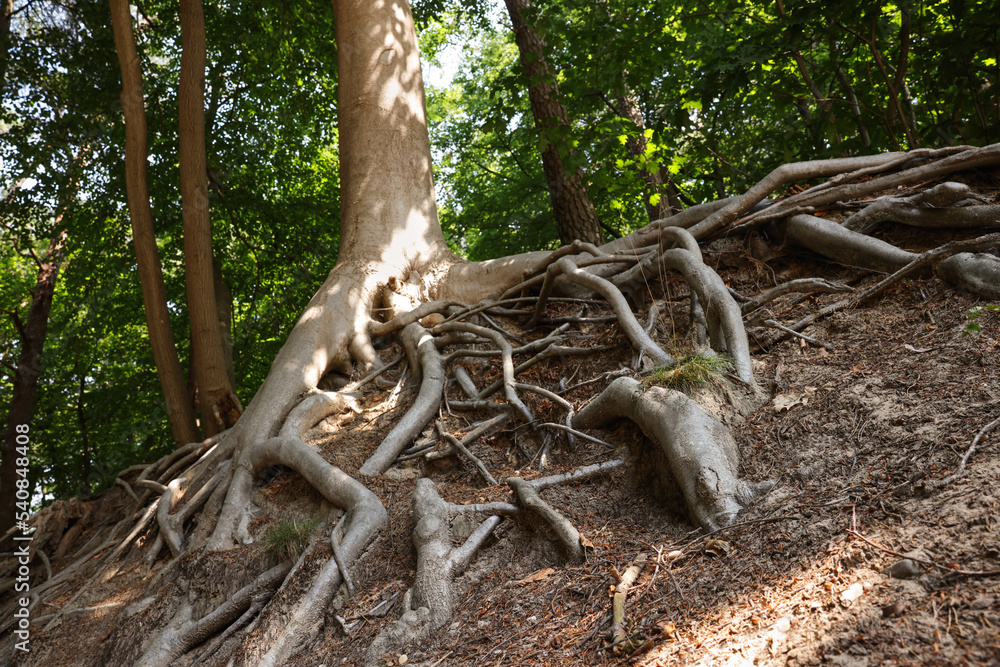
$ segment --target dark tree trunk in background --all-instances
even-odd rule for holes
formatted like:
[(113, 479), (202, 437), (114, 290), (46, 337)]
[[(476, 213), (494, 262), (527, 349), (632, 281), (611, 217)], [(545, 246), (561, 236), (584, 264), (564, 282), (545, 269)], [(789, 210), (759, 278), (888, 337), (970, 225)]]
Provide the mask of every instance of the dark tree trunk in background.
[[(668, 217), (681, 210), (678, 191), (668, 178), (664, 178), (662, 170), (649, 171), (645, 166), (640, 165), (639, 170), (644, 183), (644, 202), (650, 222)], [(633, 157), (637, 160), (645, 154), (648, 143), (645, 134), (645, 123), (637, 101), (627, 86), (624, 91), (617, 99), (618, 113), (632, 122), (637, 130), (636, 136), (628, 139), (627, 146)], [(661, 195), (657, 204), (651, 203), (650, 199), (653, 194)]]
[(15, 490), (18, 477), (17, 454), (17, 426), (26, 425), (29, 430), (27, 436), (31, 437), (31, 424), (34, 411), (42, 350), (44, 345), (55, 286), (65, 247), (67, 232), (62, 228), (51, 240), (46, 254), (40, 261), (36, 284), (31, 291), (31, 302), (26, 323), (22, 324), (13, 313), (20, 335), (21, 343), (17, 366), (14, 377), (11, 401), (3, 443), (2, 456), (0, 460), (0, 503), (0, 535), (6, 533), (15, 523), (16, 495)]
[(121, 99), (125, 117), (126, 133), (125, 163), (127, 196), (140, 281), (151, 347), (175, 443), (180, 446), (200, 439), (184, 374), (178, 357), (167, 308), (166, 293), (154, 230), (149, 197), (147, 174), (147, 134), (140, 62), (135, 43), (127, 0), (110, 0), (114, 37), (122, 74), (123, 88)]
[(190, 376), (196, 388), (197, 406), (201, 413), (201, 423), (206, 436), (211, 436), (234, 425), (242, 411), (227, 372), (227, 358), (216, 300), (216, 284), (213, 266), (211, 221), (209, 216), (208, 177), (206, 160), (204, 98), (206, 55), (205, 25), (201, 0), (180, 0), (182, 52), (179, 91), (179, 157), (184, 237), (185, 272), (186, 291), (191, 330)]
[(602, 242), (601, 228), (579, 169), (569, 171), (565, 168), (559, 148), (562, 142), (559, 136), (570, 128), (567, 111), (558, 99), (558, 86), (554, 75), (549, 69), (544, 56), (544, 43), (537, 34), (525, 21), (525, 15), (530, 6), (527, 0), (505, 0), (512, 23), (521, 63), (527, 75), (529, 98), (535, 124), (544, 142), (542, 154), (543, 167), (561, 241), (565, 244), (577, 239), (597, 244)]

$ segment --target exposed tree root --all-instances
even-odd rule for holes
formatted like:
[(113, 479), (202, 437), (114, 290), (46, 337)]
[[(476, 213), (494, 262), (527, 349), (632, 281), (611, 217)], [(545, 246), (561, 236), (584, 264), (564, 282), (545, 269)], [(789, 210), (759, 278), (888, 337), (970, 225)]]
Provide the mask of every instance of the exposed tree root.
[(750, 483), (737, 479), (738, 450), (728, 430), (684, 394), (659, 387), (644, 389), (639, 382), (630, 378), (619, 378), (611, 383), (607, 389), (577, 414), (575, 422), (581, 428), (598, 428), (617, 418), (629, 418), (663, 449), (673, 476), (682, 492), (693, 521), (707, 530), (715, 529), (732, 521), (740, 510), (773, 486), (772, 482)]
[(527, 481), (518, 477), (507, 478), (507, 483), (515, 492), (520, 505), (529, 510), (549, 526), (561, 543), (570, 563), (579, 563), (585, 559), (585, 549), (577, 529), (564, 517), (549, 504), (540, 497), (539, 492), (544, 489), (559, 484), (582, 481), (594, 476), (606, 473), (624, 465), (623, 461), (617, 460), (602, 464), (598, 464), (565, 474), (536, 479)]
[[(59, 595), (70, 599), (43, 619), (51, 629), (61, 620), (108, 612), (128, 624), (162, 605), (160, 626), (146, 629), (140, 666), (219, 661), (221, 655), (253, 665), (285, 665), (316, 639), (342, 583), (350, 596), (367, 584), (356, 569), (365, 549), (386, 523), (387, 511), (374, 493), (353, 475), (355, 462), (338, 469), (306, 443), (305, 433), (326, 417), (361, 412), (359, 387), (391, 367), (377, 357), (372, 338), (399, 334), (418, 393), (411, 406), (356, 471), (366, 479), (376, 478), (402, 459), (411, 467), (460, 453), (477, 471), (473, 484), (497, 493), (498, 477), (513, 489), (513, 502), (446, 503), (429, 477), (418, 478), (413, 493), (417, 566), (399, 621), (383, 629), (367, 650), (368, 662), (425, 638), (452, 619), (453, 582), (508, 514), (532, 517), (554, 536), (572, 564), (588, 557), (578, 528), (539, 493), (553, 485), (582, 481), (625, 465), (615, 461), (547, 477), (503, 477), (479, 440), (504, 429), (515, 435), (507, 453), (523, 472), (587, 441), (614, 448), (611, 437), (585, 432), (624, 417), (634, 421), (664, 454), (669, 470), (660, 477), (676, 480), (693, 522), (709, 532), (731, 524), (739, 511), (772, 487), (738, 479), (739, 453), (726, 427), (682, 393), (637, 382), (628, 368), (576, 380), (576, 371), (554, 372), (546, 362), (565, 361), (580, 366), (624, 341), (659, 366), (671, 366), (706, 336), (713, 349), (732, 356), (738, 378), (754, 385), (746, 326), (767, 325), (831, 349), (830, 345), (799, 332), (818, 318), (869, 299), (900, 279), (928, 266), (951, 283), (1000, 299), (1000, 259), (984, 252), (997, 248), (999, 234), (950, 243), (925, 253), (913, 253), (860, 233), (888, 220), (914, 225), (974, 229), (997, 226), (997, 205), (979, 205), (967, 186), (947, 182), (915, 195), (878, 199), (842, 224), (800, 213), (848, 201), (841, 208), (856, 208), (860, 197), (945, 176), (960, 169), (1000, 163), (1000, 145), (976, 149), (965, 147), (786, 165), (740, 197), (697, 206), (601, 247), (576, 242), (556, 251), (475, 264), (457, 261), (437, 241), (415, 251), (394, 247), (384, 255), (367, 248), (346, 254), (311, 302), (253, 402), (232, 430), (181, 448), (151, 464), (125, 470), (115, 482), (128, 516), (95, 531), (74, 562), (59, 570), (60, 558), (71, 551), (91, 519), (68, 508), (53, 516), (41, 544), (56, 557), (57, 572), (33, 562), (33, 605)], [(162, 601), (151, 593), (183, 569), (181, 556), (203, 547), (210, 551), (251, 543), (258, 511), (253, 491), (262, 470), (278, 464), (290, 467), (336, 508), (294, 567), (287, 562), (269, 569), (199, 619), (195, 600), (203, 583), (193, 578), (183, 600)], [(698, 243), (728, 232), (748, 231), (768, 220), (782, 220), (786, 240), (839, 263), (892, 273), (878, 284), (856, 293), (845, 284), (813, 279), (793, 280), (737, 301), (717, 273), (704, 263)], [(664, 344), (657, 327), (671, 301), (652, 300), (650, 285), (669, 271), (680, 272), (689, 291), (688, 314), (705, 334)], [(126, 564), (139, 548), (152, 575), (143, 598), (123, 608), (94, 605), (82, 595)], [(767, 311), (788, 294), (842, 293), (852, 294), (788, 326)], [(637, 562), (622, 575), (614, 600), (613, 646), (628, 642), (623, 612), (629, 584), (643, 567)], [(764, 200), (785, 183), (827, 175), (829, 181), (775, 202)], [(486, 517), (460, 547), (453, 544), (452, 521), (470, 513)], [(340, 393), (316, 389), (323, 375), (336, 376), (338, 386), (364, 375)], [(600, 322), (616, 322), (625, 338), (589, 333)], [(616, 378), (588, 405), (580, 389)], [(963, 472), (967, 459), (995, 420), (979, 433), (949, 482)], [(388, 402), (408, 400), (401, 377)], [(652, 304), (642, 324), (633, 307)], [(67, 587), (75, 577), (84, 582), (70, 596)], [(915, 156), (934, 161), (910, 167)], [(173, 559), (163, 566), (164, 545)], [(350, 619), (336, 619), (347, 633)]]
[[(845, 308), (856, 306), (878, 294), (891, 285), (927, 266), (935, 264), (941, 274), (950, 274), (953, 283), (991, 298), (1000, 298), (1000, 259), (988, 254), (965, 252), (969, 250), (981, 251), (1000, 246), (1000, 233), (994, 233), (968, 240), (949, 243), (919, 255), (899, 250), (888, 244), (868, 237), (862, 237), (876, 243), (870, 244), (873, 256), (884, 258), (896, 253), (905, 253), (904, 259), (909, 260), (899, 269), (875, 285), (849, 298), (827, 306), (787, 327), (792, 332), (781, 334), (762, 346), (767, 347), (792, 335), (821, 318)], [(891, 249), (882, 253), (885, 246)], [(832, 229), (824, 224), (825, 229)]]
[(136, 667), (169, 667), (178, 658), (192, 648), (212, 637), (214, 633), (224, 628), (240, 616), (255, 603), (255, 598), (272, 595), (291, 568), (291, 564), (286, 562), (275, 566), (261, 575), (253, 582), (244, 587), (214, 611), (197, 620), (192, 620), (192, 605), (188, 600), (183, 600), (165, 629), (159, 633), (136, 663)]
[(419, 395), (411, 408), (359, 470), (360, 475), (373, 476), (383, 473), (426, 426), (437, 412), (441, 400), (445, 377), (442, 361), (430, 333), (418, 324), (408, 324), (403, 333), (404, 341), (408, 340), (411, 347), (415, 349), (418, 359), (411, 362), (411, 367), (420, 369), (422, 380)]
[[(424, 478), (418, 480), (414, 495), (414, 508), (416, 523), (413, 538), (417, 551), (417, 572), (413, 587), (404, 595), (403, 615), (395, 625), (379, 634), (366, 652), (366, 663), (373, 664), (390, 650), (421, 640), (450, 620), (453, 608), (451, 589), (451, 579), (462, 570), (499, 523), (501, 517), (493, 515), (482, 522), (460, 548), (451, 547), (450, 523), (453, 517), (460, 512), (481, 511), (478, 507), (465, 507), (448, 503), (440, 498), (433, 482)], [(491, 507), (485, 511), (497, 511)]]

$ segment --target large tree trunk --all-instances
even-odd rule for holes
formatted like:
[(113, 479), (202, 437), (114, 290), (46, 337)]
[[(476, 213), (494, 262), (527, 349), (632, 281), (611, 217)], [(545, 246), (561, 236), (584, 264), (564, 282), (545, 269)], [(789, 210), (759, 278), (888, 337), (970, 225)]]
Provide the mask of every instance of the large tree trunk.
[(183, 371), (178, 358), (167, 308), (166, 293), (154, 230), (148, 190), (147, 169), (147, 134), (140, 64), (133, 34), (128, 2), (124, 0), (110, 0), (114, 37), (122, 74), (123, 90), (121, 98), (126, 124), (126, 142), (125, 159), (127, 196), (140, 281), (143, 297), (150, 342), (175, 443), (179, 446), (200, 439)]
[[(220, 457), (235, 449), (233, 470), (244, 466), (242, 454), (277, 433), (284, 418), (302, 395), (314, 389), (327, 370), (350, 373), (355, 364), (363, 368), (379, 363), (368, 334), (373, 306), (381, 305), (385, 290), (408, 281), (427, 299), (457, 299), (474, 302), (519, 281), (527, 269), (548, 253), (530, 253), (515, 257), (476, 263), (463, 262), (448, 250), (437, 215), (419, 53), (409, 5), (405, 0), (336, 0), (335, 13), (338, 47), (338, 106), (341, 176), (341, 242), (338, 262), (307, 307), (278, 354), (264, 383), (217, 451)], [(247, 509), (229, 498), (207, 543), (209, 548), (226, 548), (240, 539), (240, 523)]]
[(2, 4), (0, 4), (0, 35), (5, 35), (9, 34), (11, 21), (13, 10), (13, 0), (2, 0)]
[(14, 376), (11, 403), (3, 442), (2, 459), (0, 463), (0, 487), (5, 490), (0, 496), (0, 537), (15, 524), (15, 487), (18, 476), (16, 463), (18, 426), (30, 428), (34, 410), (39, 372), (40, 356), (43, 349), (56, 281), (63, 257), (67, 233), (63, 228), (51, 239), (46, 254), (40, 263), (35, 287), (31, 292), (32, 297), (26, 324), (16, 323), (20, 331), (21, 344), (16, 371)]
[(567, 111), (558, 99), (558, 87), (554, 74), (550, 71), (544, 56), (544, 43), (538, 35), (525, 21), (525, 14), (531, 4), (526, 0), (506, 0), (506, 5), (511, 19), (522, 66), (526, 73), (530, 103), (536, 127), (541, 135), (544, 146), (542, 153), (543, 167), (561, 241), (565, 244), (577, 239), (597, 244), (602, 242), (601, 228), (579, 169), (567, 170), (564, 165), (557, 136), (570, 127)]
[(233, 426), (242, 411), (227, 373), (226, 353), (217, 309), (213, 267), (211, 226), (209, 214), (204, 115), (204, 92), (206, 53), (204, 17), (201, 0), (180, 0), (182, 51), (179, 92), (179, 158), (184, 240), (186, 290), (191, 330), (191, 356), (189, 372), (196, 388), (196, 404), (201, 412), (201, 423), (207, 437)]

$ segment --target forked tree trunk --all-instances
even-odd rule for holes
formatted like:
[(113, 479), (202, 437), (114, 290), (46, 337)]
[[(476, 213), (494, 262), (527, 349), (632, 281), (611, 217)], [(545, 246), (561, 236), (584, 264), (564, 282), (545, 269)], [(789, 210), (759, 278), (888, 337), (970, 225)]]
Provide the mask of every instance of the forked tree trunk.
[(63, 228), (50, 241), (48, 249), (39, 266), (35, 287), (31, 291), (31, 303), (26, 323), (15, 322), (19, 330), (21, 342), (17, 365), (13, 380), (11, 400), (0, 463), (0, 489), (5, 490), (0, 496), (0, 536), (6, 533), (15, 523), (16, 496), (14, 492), (18, 478), (17, 453), (17, 436), (26, 426), (30, 430), (34, 410), (40, 366), (40, 358), (44, 345), (56, 281), (63, 257), (67, 233)]
[(147, 132), (140, 62), (135, 43), (127, 0), (110, 0), (113, 31), (122, 74), (123, 88), (121, 99), (125, 118), (126, 132), (125, 166), (126, 172), (126, 190), (139, 275), (151, 347), (175, 443), (180, 446), (200, 439), (195, 423), (194, 412), (176, 349), (167, 308), (166, 293), (153, 225), (147, 177)]
[(578, 169), (567, 170), (560, 152), (561, 147), (565, 150), (565, 142), (559, 137), (570, 129), (567, 111), (558, 99), (558, 86), (554, 75), (550, 70), (544, 57), (544, 43), (536, 32), (525, 22), (525, 15), (531, 5), (527, 0), (505, 0), (512, 23), (521, 63), (526, 73), (530, 103), (536, 127), (541, 135), (544, 146), (542, 153), (543, 167), (561, 241), (565, 244), (577, 239), (596, 244), (602, 243), (602, 234), (599, 222), (585, 185), (582, 172)]
[(227, 361), (216, 301), (212, 251), (212, 235), (209, 213), (204, 114), (204, 94), (206, 51), (204, 16), (201, 0), (180, 0), (182, 48), (179, 94), (179, 156), (184, 242), (186, 291), (191, 331), (191, 355), (189, 372), (196, 388), (196, 404), (201, 412), (201, 423), (207, 437), (233, 426), (242, 411), (227, 373)]

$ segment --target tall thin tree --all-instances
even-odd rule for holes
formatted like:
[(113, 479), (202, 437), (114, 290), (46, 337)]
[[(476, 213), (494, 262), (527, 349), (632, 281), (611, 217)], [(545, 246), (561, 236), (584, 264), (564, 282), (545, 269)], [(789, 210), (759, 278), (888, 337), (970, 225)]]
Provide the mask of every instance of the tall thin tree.
[(545, 58), (543, 40), (527, 21), (531, 6), (528, 0), (505, 0), (512, 23), (515, 39), (528, 82), (529, 99), (536, 127), (541, 135), (543, 143), (542, 157), (543, 167), (561, 241), (565, 244), (577, 239), (599, 244), (602, 240), (601, 228), (580, 169), (566, 167), (561, 153), (567, 149), (557, 138), (570, 128), (568, 113), (560, 101), (557, 81)]
[(206, 435), (212, 435), (234, 425), (242, 410), (227, 372), (226, 353), (216, 300), (213, 266), (211, 221), (209, 216), (208, 179), (205, 140), (204, 90), (205, 82), (206, 50), (205, 22), (201, 0), (180, 0), (182, 47), (179, 93), (179, 158), (183, 224), (186, 292), (191, 329), (191, 358), (189, 371), (196, 388), (196, 404), (201, 412), (201, 423)]
[(110, 0), (113, 31), (122, 75), (123, 90), (121, 100), (125, 118), (126, 136), (125, 160), (127, 197), (140, 282), (144, 303), (150, 342), (175, 443), (179, 446), (199, 439), (191, 400), (174, 341), (167, 305), (166, 292), (155, 235), (149, 196), (147, 169), (147, 131), (141, 70), (127, 0)]

